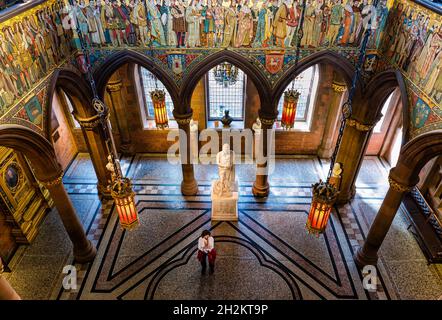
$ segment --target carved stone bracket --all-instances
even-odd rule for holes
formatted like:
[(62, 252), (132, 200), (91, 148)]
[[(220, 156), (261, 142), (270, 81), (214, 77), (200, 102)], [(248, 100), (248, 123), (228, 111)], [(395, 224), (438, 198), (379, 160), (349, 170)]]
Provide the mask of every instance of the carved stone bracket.
[(356, 130), (360, 131), (364, 131), (364, 132), (372, 130), (374, 128), (375, 124), (363, 124), (358, 121), (354, 119), (349, 119), (348, 118), (347, 123), (348, 126), (356, 128)]
[[(101, 120), (99, 115), (96, 115), (92, 117), (88, 118), (82, 118), (74, 114), (74, 117), (78, 122), (83, 129), (88, 130), (92, 130), (97, 127), (101, 124)], [(106, 116), (106, 120), (108, 119), (109, 115), (108, 113)]]
[(121, 80), (120, 80), (113, 82), (113, 81), (108, 83), (106, 87), (107, 91), (110, 92), (115, 92), (120, 91), (123, 85), (123, 84)]
[(345, 83), (342, 83), (334, 81), (332, 83), (332, 88), (335, 92), (340, 93), (345, 92), (347, 89), (347, 87)]

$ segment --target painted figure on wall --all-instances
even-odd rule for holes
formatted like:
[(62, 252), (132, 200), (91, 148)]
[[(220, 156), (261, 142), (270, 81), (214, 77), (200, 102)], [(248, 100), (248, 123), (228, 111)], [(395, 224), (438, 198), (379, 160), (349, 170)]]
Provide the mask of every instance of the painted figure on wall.
[(286, 0), (278, 9), (275, 14), (275, 17), (273, 23), (273, 35), (275, 39), (275, 42), (276, 46), (280, 47), (284, 47), (285, 45), (285, 39), (287, 35), (287, 23), (289, 11), (288, 9), (288, 5), (290, 2), (290, 0)]

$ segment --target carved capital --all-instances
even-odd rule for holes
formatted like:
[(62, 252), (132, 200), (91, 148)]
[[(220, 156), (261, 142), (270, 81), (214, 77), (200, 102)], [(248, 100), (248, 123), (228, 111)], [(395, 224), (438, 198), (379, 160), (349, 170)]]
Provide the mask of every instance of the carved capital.
[(193, 115), (193, 111), (189, 112), (191, 113), (185, 114), (180, 114), (173, 112), (174, 118), (176, 122), (177, 122), (179, 126), (189, 125)]
[(356, 130), (365, 132), (369, 131), (373, 129), (375, 125), (371, 124), (363, 124), (356, 120), (351, 118), (347, 120), (347, 125), (351, 127), (354, 127)]
[(40, 182), (45, 188), (49, 188), (54, 186), (59, 185), (62, 183), (62, 180), (64, 172), (62, 171), (61, 171), (58, 176), (54, 179), (45, 181), (40, 180)]
[(395, 180), (390, 176), (389, 175), (388, 180), (390, 185), (391, 186), (389, 187), (398, 192), (407, 192), (411, 190), (413, 188), (408, 186), (407, 186), (400, 183)]
[[(78, 116), (74, 114), (74, 117), (83, 129), (88, 130), (92, 130), (97, 127), (101, 124), (101, 120), (99, 115), (96, 115), (92, 117), (88, 118), (83, 118)], [(106, 121), (108, 119), (109, 115), (110, 114), (106, 114), (105, 117)]]
[(0, 260), (0, 278), (4, 272), (4, 267), (1, 257)]
[(273, 127), (275, 121), (274, 117), (273, 119), (264, 118), (260, 117), (260, 120), (262, 124), (263, 125), (271, 128), (272, 127)]
[(341, 82), (335, 81), (333, 81), (332, 84), (332, 88), (335, 92), (340, 93), (344, 92), (348, 89), (347, 88), (346, 84)]
[(112, 81), (107, 84), (106, 88), (109, 93), (112, 92), (120, 91), (123, 85), (122, 81), (120, 80), (116, 80), (118, 81)]

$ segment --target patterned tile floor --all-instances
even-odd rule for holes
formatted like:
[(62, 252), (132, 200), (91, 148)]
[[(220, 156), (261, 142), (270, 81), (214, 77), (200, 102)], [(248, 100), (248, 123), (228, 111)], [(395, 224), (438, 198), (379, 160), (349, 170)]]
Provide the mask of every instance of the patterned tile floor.
[[(315, 157), (277, 159), (275, 170), (270, 178), (271, 194), (267, 199), (256, 199), (250, 194), (255, 172), (253, 165), (239, 165), (236, 170), (240, 185), (239, 222), (210, 222), (210, 181), (217, 176), (216, 166), (197, 165), (195, 171), (199, 186), (198, 196), (185, 197), (180, 194), (181, 167), (170, 165), (165, 158), (144, 154), (122, 159), (122, 170), (134, 180), (141, 223), (137, 229), (129, 232), (120, 229), (112, 201), (99, 201), (95, 186), (96, 181), (88, 155), (80, 154), (66, 172), (64, 182), (90, 238), (99, 251), (93, 263), (77, 266), (78, 289), (69, 291), (62, 288), (63, 266), (72, 263), (71, 246), (55, 211), (48, 215), (34, 244), (19, 249), (11, 264), (13, 272), (8, 275), (9, 280), (23, 298), (30, 299), (436, 299), (442, 295), (442, 267), (437, 265), (428, 266), (413, 236), (407, 229), (409, 225), (402, 213), (398, 214), (381, 250), (377, 273), (377, 290), (371, 293), (362, 287), (362, 275), (353, 262), (352, 256), (363, 242), (387, 189), (388, 167), (376, 157), (366, 157), (357, 181), (357, 195), (350, 204), (338, 208), (333, 212), (326, 234), (318, 238), (305, 234), (305, 222), (311, 198), (310, 185), (325, 174), (328, 167), (326, 162)], [(214, 275), (201, 276), (195, 255), (197, 238), (204, 228), (212, 229), (218, 252), (216, 271)]]

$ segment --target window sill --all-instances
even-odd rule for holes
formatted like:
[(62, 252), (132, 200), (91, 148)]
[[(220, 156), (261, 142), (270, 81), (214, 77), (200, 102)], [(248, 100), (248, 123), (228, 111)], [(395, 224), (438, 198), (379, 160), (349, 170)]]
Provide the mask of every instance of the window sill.
[(220, 120), (216, 121), (208, 121), (207, 124), (207, 128), (215, 129), (219, 130), (234, 129), (244, 129), (244, 121), (232, 121), (232, 123), (227, 127), (223, 126), (223, 125)]
[(309, 124), (306, 122), (297, 122), (295, 121), (294, 127), (288, 130), (284, 130), (286, 129), (282, 128), (281, 123), (280, 121), (276, 121), (274, 127), (275, 131), (288, 132), (307, 132), (305, 133), (311, 132)]
[[(155, 120), (149, 120), (151, 119), (147, 120), (146, 120), (144, 124), (144, 130), (148, 131), (151, 130), (164, 130), (156, 127), (156, 125)], [(164, 129), (165, 130), (178, 128), (178, 125), (176, 121), (174, 120), (169, 120), (168, 124), (169, 126), (168, 128)]]

